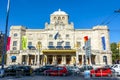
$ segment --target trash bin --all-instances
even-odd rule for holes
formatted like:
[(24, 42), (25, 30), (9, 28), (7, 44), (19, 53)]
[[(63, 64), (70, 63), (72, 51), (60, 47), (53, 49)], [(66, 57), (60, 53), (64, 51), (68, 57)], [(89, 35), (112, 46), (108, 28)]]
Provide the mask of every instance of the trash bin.
[(90, 78), (90, 71), (89, 70), (85, 70), (84, 73), (84, 78)]

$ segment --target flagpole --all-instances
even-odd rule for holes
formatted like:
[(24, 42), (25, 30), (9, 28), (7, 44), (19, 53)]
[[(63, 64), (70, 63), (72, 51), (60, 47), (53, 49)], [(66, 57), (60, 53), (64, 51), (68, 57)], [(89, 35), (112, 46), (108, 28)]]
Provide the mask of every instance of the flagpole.
[(7, 41), (7, 37), (8, 25), (9, 13), (10, 4), (10, 0), (8, 0), (7, 6), (7, 10), (6, 19), (5, 29), (4, 42), (2, 55), (2, 69), (4, 69), (4, 59), (6, 52), (6, 47)]

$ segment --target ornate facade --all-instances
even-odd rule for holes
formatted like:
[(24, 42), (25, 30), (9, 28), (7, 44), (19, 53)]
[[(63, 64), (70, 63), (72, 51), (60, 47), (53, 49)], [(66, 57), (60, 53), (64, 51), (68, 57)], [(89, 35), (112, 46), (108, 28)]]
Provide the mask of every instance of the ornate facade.
[[(87, 64), (102, 65), (106, 64), (104, 60), (104, 56), (108, 57), (107, 58), (107, 64), (112, 64), (111, 49), (110, 50), (109, 35), (109, 30), (107, 26), (100, 25), (96, 26), (95, 26), (91, 29), (75, 29), (73, 23), (69, 23), (69, 17), (67, 13), (63, 11), (59, 10), (54, 12), (50, 15), (50, 23), (45, 23), (45, 28), (43, 29), (29, 29), (22, 26), (11, 26), (10, 33), (11, 40), (10, 51), (7, 52), (7, 65), (13, 64), (17, 64), (36, 65), (54, 64), (58, 64), (63, 65), (63, 64), (70, 65), (76, 64), (79, 65), (83, 65), (85, 60), (85, 52), (84, 48), (85, 44), (84, 40), (84, 36), (89, 36), (87, 37), (91, 39), (91, 59), (87, 59)], [(22, 45), (22, 37), (25, 36), (26, 36), (27, 42), (27, 48), (23, 50)], [(105, 41), (103, 46), (102, 39), (101, 39), (104, 35), (104, 39)], [(13, 57), (16, 57), (15, 60), (12, 60)], [(104, 45), (105, 49), (103, 49), (103, 47)]]

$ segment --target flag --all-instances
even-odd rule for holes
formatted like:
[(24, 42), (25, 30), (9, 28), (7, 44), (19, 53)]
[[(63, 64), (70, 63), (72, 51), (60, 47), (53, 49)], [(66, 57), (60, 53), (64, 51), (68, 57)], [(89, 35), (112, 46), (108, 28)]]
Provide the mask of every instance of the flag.
[(84, 42), (88, 41), (88, 36), (84, 36)]
[(57, 32), (54, 37), (55, 41), (58, 37), (59, 33)]
[(104, 35), (102, 38), (101, 36), (102, 42), (103, 51), (104, 50), (106, 50), (105, 38)]
[(7, 51), (10, 50), (10, 43), (11, 37), (8, 37), (7, 40), (7, 47), (6, 45), (7, 49), (6, 47)]
[(26, 36), (22, 36), (22, 48), (23, 50), (27, 49), (27, 37)]

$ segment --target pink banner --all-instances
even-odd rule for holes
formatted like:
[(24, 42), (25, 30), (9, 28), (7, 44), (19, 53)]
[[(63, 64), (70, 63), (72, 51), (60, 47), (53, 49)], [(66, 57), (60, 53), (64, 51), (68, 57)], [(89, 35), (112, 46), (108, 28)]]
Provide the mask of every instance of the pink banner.
[(10, 50), (10, 42), (11, 38), (9, 36), (7, 39), (7, 51)]

